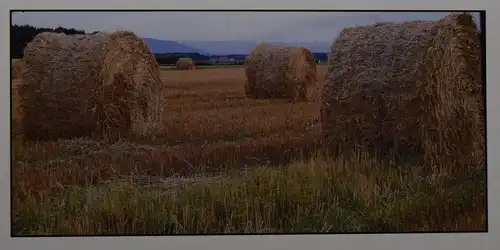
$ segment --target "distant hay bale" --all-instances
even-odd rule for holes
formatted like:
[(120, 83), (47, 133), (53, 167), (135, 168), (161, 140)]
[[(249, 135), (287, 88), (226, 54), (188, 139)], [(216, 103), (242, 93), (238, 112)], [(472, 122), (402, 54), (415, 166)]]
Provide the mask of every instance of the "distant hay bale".
[(116, 140), (121, 136), (130, 132), (142, 134), (152, 131), (161, 125), (161, 119), (163, 94), (160, 90), (162, 84), (159, 74), (159, 67), (154, 57), (141, 39), (131, 32), (119, 31), (110, 34), (100, 33), (89, 35), (67, 35), (60, 33), (45, 32), (38, 35), (27, 46), (24, 51), (25, 70), (22, 75), (22, 84), (19, 88), (19, 93), (23, 135), (26, 140), (46, 140), (97, 135), (103, 136), (107, 139)]
[(484, 130), (483, 101), (480, 65), (480, 50), (476, 24), (469, 14), (453, 14), (437, 21), (416, 21), (401, 23), (381, 23), (373, 25), (344, 29), (333, 43), (330, 51), (327, 76), (322, 96), (321, 119), (325, 145), (337, 154), (344, 148), (360, 147), (380, 151), (390, 150), (408, 153), (412, 151), (423, 153), (427, 163), (452, 163), (468, 164), (481, 162), (484, 155)]
[(302, 47), (273, 45), (268, 43), (262, 43), (253, 49), (245, 61), (245, 71), (247, 80), (245, 86), (245, 94), (247, 98), (262, 99), (269, 99), (274, 98), (281, 99), (306, 100), (308, 87), (316, 84), (317, 73), (315, 60), (311, 52), (307, 49)]
[(194, 62), (191, 58), (179, 58), (176, 63), (176, 68), (180, 70), (194, 70), (195, 63)]
[(22, 59), (18, 59), (16, 60), (12, 60), (12, 69), (11, 73), (12, 79), (19, 79), (21, 76), (22, 69), (24, 68), (24, 63)]

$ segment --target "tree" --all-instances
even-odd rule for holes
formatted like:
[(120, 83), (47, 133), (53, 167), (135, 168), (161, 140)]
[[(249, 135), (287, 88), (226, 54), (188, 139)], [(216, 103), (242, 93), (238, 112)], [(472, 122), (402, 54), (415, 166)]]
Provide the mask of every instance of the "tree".
[(77, 30), (73, 28), (69, 29), (63, 27), (59, 27), (55, 29), (45, 28), (38, 28), (28, 25), (21, 25), (23, 26), (15, 25), (11, 25), (11, 46), (10, 44), (11, 59), (22, 58), (24, 49), (28, 43), (32, 41), (37, 34), (44, 32), (53, 32), (64, 33), (68, 35), (77, 34), (85, 34), (85, 30)]

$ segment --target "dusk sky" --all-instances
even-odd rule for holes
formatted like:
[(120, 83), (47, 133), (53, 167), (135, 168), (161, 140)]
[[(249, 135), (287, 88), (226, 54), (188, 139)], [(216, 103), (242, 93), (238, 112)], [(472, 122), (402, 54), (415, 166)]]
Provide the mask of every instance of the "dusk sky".
[[(27, 24), (38, 27), (55, 28), (59, 26), (67, 28), (83, 29), (88, 32), (99, 31), (114, 31), (118, 29), (130, 30), (143, 37), (167, 40), (189, 40), (218, 41), (239, 40), (289, 42), (322, 42), (331, 41), (344, 28), (358, 25), (371, 24), (382, 21), (436, 20), (448, 14), (443, 12), (398, 12), (333, 12), (329, 13), (323, 12), (188, 12), (26, 12), (26, 13), (12, 13), (12, 23), (20, 25)], [(473, 13), (479, 26), (479, 13)]]

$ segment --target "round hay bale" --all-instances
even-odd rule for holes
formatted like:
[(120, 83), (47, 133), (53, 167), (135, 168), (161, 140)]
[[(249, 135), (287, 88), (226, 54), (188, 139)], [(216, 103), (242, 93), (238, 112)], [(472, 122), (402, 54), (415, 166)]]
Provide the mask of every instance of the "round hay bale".
[(46, 140), (97, 135), (102, 135), (107, 139), (116, 140), (121, 136), (130, 132), (143, 133), (149, 128), (159, 126), (161, 122), (158, 115), (161, 111), (162, 92), (157, 89), (161, 87), (159, 66), (143, 41), (132, 32), (120, 31), (109, 34), (99, 33), (88, 35), (67, 35), (60, 33), (45, 32), (37, 35), (24, 51), (25, 69), (22, 74), (22, 84), (19, 88), (19, 92), (24, 138), (28, 140)]
[(179, 58), (176, 63), (176, 68), (180, 70), (194, 70), (195, 63), (194, 62), (191, 58)]
[(269, 99), (273, 98), (282, 99), (307, 100), (307, 91), (310, 86), (316, 84), (317, 73), (315, 60), (311, 52), (307, 49), (302, 47), (273, 45), (268, 43), (262, 43), (253, 49), (245, 61), (245, 72), (247, 80), (245, 86), (245, 94), (247, 98), (262, 99)]
[(24, 63), (22, 59), (15, 59), (17, 60), (12, 60), (12, 68), (11, 75), (12, 79), (19, 79), (21, 78), (21, 74), (22, 70), (24, 67)]
[(483, 150), (478, 145), (484, 136), (482, 105), (483, 99), (480, 66), (480, 53), (478, 43), (477, 28), (471, 15), (465, 14), (453, 14), (437, 21), (416, 21), (401, 23), (385, 23), (344, 29), (333, 43), (330, 50), (328, 71), (322, 96), (321, 120), (325, 145), (337, 154), (346, 148), (363, 148), (380, 152), (394, 151), (405, 155), (411, 151), (423, 153), (427, 163), (454, 163), (469, 164), (474, 155)]

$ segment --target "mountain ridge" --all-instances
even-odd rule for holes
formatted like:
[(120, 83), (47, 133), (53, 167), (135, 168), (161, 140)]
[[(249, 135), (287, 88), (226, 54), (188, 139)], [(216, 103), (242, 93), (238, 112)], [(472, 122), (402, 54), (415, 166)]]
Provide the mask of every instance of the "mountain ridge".
[[(209, 41), (211, 40), (203, 41), (194, 41), (172, 40), (164, 40), (149, 38), (142, 38), (153, 54), (174, 53), (199, 53), (203, 55), (219, 55), (242, 54), (247, 54), (256, 46), (262, 42), (255, 41)], [(329, 49), (330, 43), (324, 42), (270, 42), (270, 43), (293, 46), (302, 46), (308, 48), (313, 53), (327, 53)]]

